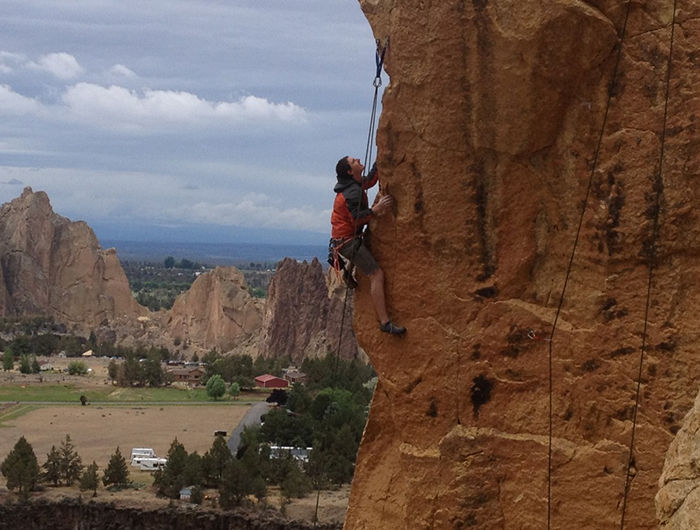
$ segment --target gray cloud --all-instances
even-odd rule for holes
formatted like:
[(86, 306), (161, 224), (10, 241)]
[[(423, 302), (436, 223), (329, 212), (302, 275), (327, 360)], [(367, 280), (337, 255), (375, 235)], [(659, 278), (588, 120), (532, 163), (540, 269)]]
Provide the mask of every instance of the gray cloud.
[[(2, 7), (0, 45), (0, 181), (17, 181), (48, 192), (56, 210), (66, 216), (108, 225), (129, 217), (145, 224), (184, 222), (327, 231), (334, 167), (340, 155), (363, 153), (374, 76), (373, 37), (355, 0), (242, 0), (234, 2), (210, 0), (155, 0), (145, 3), (132, 0), (78, 3), (43, 0), (21, 2), (12, 0)], [(0, 188), (0, 201), (10, 200), (17, 189), (7, 186)]]

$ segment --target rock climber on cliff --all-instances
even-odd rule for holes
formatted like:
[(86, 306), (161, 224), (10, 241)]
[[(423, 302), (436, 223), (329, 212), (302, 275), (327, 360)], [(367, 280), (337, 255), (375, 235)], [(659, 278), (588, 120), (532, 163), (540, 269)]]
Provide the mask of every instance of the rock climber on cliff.
[[(336, 166), (337, 183), (334, 188), (336, 194), (331, 219), (332, 230), (329, 248), (333, 257), (328, 259), (334, 264), (338, 261), (338, 254), (360, 269), (370, 279), (370, 293), (377, 316), (380, 322), (380, 330), (393, 335), (403, 335), (406, 329), (393, 323), (390, 319), (386, 307), (383, 272), (363, 241), (363, 228), (372, 218), (384, 215), (392, 207), (393, 199), (389, 194), (383, 195), (370, 209), (366, 190), (374, 186), (378, 181), (378, 172), (375, 164), (367, 177), (362, 176), (364, 166), (359, 159), (347, 156), (340, 159)], [(346, 283), (355, 283), (349, 272), (345, 271)]]

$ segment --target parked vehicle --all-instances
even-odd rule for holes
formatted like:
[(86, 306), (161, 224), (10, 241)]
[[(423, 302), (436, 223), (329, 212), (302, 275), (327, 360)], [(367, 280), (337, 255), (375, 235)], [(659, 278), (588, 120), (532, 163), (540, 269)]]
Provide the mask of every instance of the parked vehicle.
[(137, 466), (140, 470), (153, 471), (163, 468), (167, 462), (167, 458), (160, 458), (156, 457), (152, 458), (148, 457), (141, 458), (137, 457), (132, 462), (132, 466)]
[(153, 448), (133, 448), (131, 452), (131, 465), (138, 465), (134, 463), (135, 459), (152, 458), (156, 458), (155, 452)]

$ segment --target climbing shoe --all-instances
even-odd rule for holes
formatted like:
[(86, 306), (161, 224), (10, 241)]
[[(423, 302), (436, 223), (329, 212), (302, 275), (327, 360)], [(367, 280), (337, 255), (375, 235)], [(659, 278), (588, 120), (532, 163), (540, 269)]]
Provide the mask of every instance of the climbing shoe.
[(396, 325), (390, 321), (384, 324), (380, 324), (380, 331), (394, 335), (402, 335), (406, 332), (406, 328), (402, 327)]

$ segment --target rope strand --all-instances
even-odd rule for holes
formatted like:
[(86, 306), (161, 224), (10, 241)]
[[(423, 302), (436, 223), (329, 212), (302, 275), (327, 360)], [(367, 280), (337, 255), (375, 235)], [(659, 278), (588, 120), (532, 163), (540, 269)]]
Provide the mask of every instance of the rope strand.
[(663, 188), (663, 166), (665, 154), (665, 144), (668, 114), (668, 105), (670, 94), (670, 82), (673, 59), (673, 53), (677, 0), (673, 1), (673, 14), (671, 24), (670, 45), (667, 66), (665, 88), (666, 87), (663, 117), (663, 124), (660, 141), (660, 153), (658, 167), (655, 176), (653, 187), (655, 194), (654, 215), (651, 244), (648, 259), (648, 276), (642, 341), (637, 378), (635, 404), (633, 415), (633, 421), (624, 489), (620, 529), (624, 528), (628, 496), (631, 485), (632, 476), (630, 472), (634, 457), (634, 447), (640, 399), (643, 364), (647, 346), (649, 317), (651, 302), (651, 295), (654, 269), (657, 255), (657, 243), (659, 232), (659, 222), (661, 199)]
[(608, 89), (608, 95), (602, 124), (595, 151), (593, 164), (590, 172), (584, 201), (573, 246), (567, 268), (564, 283), (549, 338), (548, 355), (549, 428), (548, 437), (548, 460), (547, 481), (548, 485), (547, 502), (547, 528), (551, 530), (552, 472), (553, 408), (553, 340), (556, 328), (561, 311), (575, 256), (591, 191), (594, 175), (598, 165), (600, 152), (608, 118), (611, 101), (615, 91), (615, 83), (617, 78), (630, 10), (631, 0), (628, 0), (619, 44), (611, 82)]

